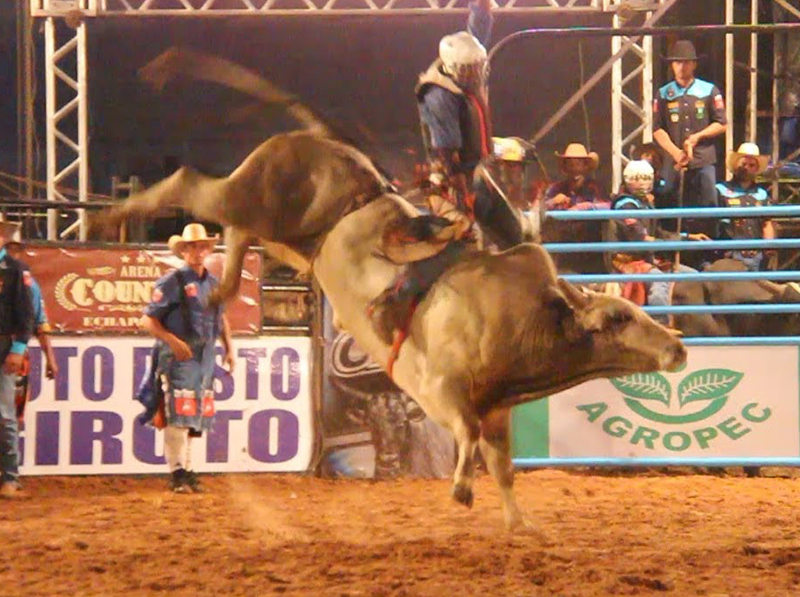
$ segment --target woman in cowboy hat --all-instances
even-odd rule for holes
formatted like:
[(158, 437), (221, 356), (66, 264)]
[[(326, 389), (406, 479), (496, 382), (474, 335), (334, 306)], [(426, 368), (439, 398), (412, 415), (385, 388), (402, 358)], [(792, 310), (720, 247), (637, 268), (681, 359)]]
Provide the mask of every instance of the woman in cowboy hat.
[(552, 210), (609, 208), (609, 204), (605, 195), (595, 181), (591, 178), (591, 174), (596, 170), (599, 164), (599, 155), (594, 151), (589, 152), (583, 144), (571, 142), (563, 153), (556, 152), (560, 168), (567, 177), (550, 185), (545, 194), (546, 208)]
[[(715, 206), (717, 197), (715, 192), (716, 176), (715, 166), (717, 159), (714, 138), (725, 133), (727, 126), (723, 96), (714, 84), (694, 77), (699, 57), (691, 41), (681, 40), (675, 43), (664, 60), (669, 62), (674, 79), (659, 89), (654, 102), (653, 127), (653, 138), (665, 152), (666, 156), (662, 174), (672, 205), (677, 205), (679, 200), (687, 207)], [(707, 219), (684, 221), (689, 232), (705, 232), (708, 236), (715, 237), (715, 221)], [(685, 170), (682, 198), (679, 183), (681, 170)]]
[[(734, 173), (730, 181), (718, 183), (716, 187), (719, 197), (719, 204), (723, 207), (761, 207), (769, 204), (769, 195), (765, 189), (756, 184), (756, 177), (765, 171), (769, 162), (769, 157), (761, 154), (757, 145), (753, 143), (742, 143), (737, 150), (729, 153), (727, 157), (727, 168)], [(720, 223), (722, 237), (729, 239), (772, 239), (776, 237), (772, 219), (762, 218), (723, 218)], [(757, 271), (762, 267), (763, 251), (737, 251), (727, 252), (726, 256), (742, 261), (752, 271)]]
[(167, 274), (156, 282), (150, 304), (145, 307), (140, 325), (157, 339), (153, 354), (154, 374), (148, 376), (136, 397), (148, 408), (139, 421), (164, 429), (165, 457), (171, 473), (171, 489), (177, 493), (200, 492), (198, 480), (191, 467), (190, 440), (211, 427), (215, 414), (213, 385), (215, 366), (215, 347), (217, 338), (221, 339), (225, 352), (224, 362), (232, 373), (234, 362), (230, 328), (220, 307), (209, 307), (209, 294), (219, 285), (217, 279), (205, 268), (204, 261), (218, 241), (218, 235), (210, 237), (202, 224), (192, 223), (186, 226), (181, 235), (172, 236), (168, 243), (171, 250), (185, 261), (184, 266)]

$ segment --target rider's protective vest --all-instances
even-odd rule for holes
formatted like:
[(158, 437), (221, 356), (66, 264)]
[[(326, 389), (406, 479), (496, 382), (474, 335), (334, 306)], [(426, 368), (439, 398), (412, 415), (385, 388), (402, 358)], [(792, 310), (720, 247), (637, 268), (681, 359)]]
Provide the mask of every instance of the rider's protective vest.
[[(459, 121), (457, 125), (461, 133), (462, 146), (457, 148), (460, 160), (459, 170), (469, 174), (482, 159), (492, 153), (492, 133), (489, 112), (485, 96), (465, 91), (441, 71), (442, 61), (438, 58), (420, 77), (415, 90), (420, 109), (425, 96), (432, 86), (438, 86), (455, 95), (459, 101)], [(423, 141), (429, 160), (434, 160), (439, 157), (432, 145), (432, 135), (420, 112)]]
[[(763, 187), (755, 186), (744, 189), (733, 181), (719, 183), (716, 186), (719, 196), (719, 206), (736, 208), (743, 207), (763, 207), (769, 205), (769, 195)], [(763, 239), (762, 221), (757, 218), (721, 218), (721, 224), (724, 235), (732, 239)]]

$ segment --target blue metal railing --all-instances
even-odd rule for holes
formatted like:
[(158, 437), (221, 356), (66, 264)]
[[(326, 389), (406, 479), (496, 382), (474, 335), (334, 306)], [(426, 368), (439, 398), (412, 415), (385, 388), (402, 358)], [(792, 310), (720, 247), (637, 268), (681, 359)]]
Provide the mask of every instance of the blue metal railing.
[(542, 245), (548, 252), (555, 253), (604, 252), (639, 252), (709, 250), (748, 250), (771, 249), (800, 248), (800, 237), (790, 239), (750, 240), (671, 241), (642, 241), (626, 242), (546, 243)]
[(546, 212), (546, 217), (556, 220), (604, 220), (633, 218), (658, 219), (668, 219), (685, 218), (689, 219), (708, 218), (733, 218), (745, 217), (749, 218), (768, 217), (800, 217), (800, 206), (772, 206), (768, 207), (734, 208), (723, 207), (705, 208), (677, 208), (642, 210), (614, 210), (610, 209), (600, 210), (555, 210)]
[(759, 280), (782, 281), (800, 281), (800, 271), (792, 270), (793, 271), (723, 272), (683, 272), (652, 274), (565, 274), (560, 277), (570, 282), (587, 284), (594, 283), (617, 282), (657, 282), (690, 281), (702, 282), (707, 281), (738, 281)]

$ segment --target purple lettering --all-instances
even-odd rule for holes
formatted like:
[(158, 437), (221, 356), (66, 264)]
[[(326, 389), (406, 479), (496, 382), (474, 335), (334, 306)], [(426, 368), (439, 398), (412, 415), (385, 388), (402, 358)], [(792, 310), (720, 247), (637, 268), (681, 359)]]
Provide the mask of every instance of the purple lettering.
[(132, 396), (135, 396), (147, 372), (150, 365), (150, 358), (153, 351), (153, 347), (134, 347), (133, 352), (133, 381)]
[(59, 462), (59, 444), (60, 432), (59, 427), (60, 413), (52, 411), (43, 411), (36, 413), (36, 435), (34, 460), (36, 465), (57, 465)]
[(266, 358), (267, 354), (266, 348), (243, 348), (238, 350), (238, 356), (245, 358), (246, 368), (245, 399), (250, 400), (258, 400), (259, 366), (259, 358)]
[(133, 452), (134, 456), (138, 461), (155, 465), (162, 465), (166, 462), (163, 455), (157, 455), (155, 451), (156, 437), (156, 429), (148, 425), (140, 425), (137, 420), (133, 425)]
[(222, 362), (225, 350), (221, 347), (216, 347), (215, 352), (214, 378), (215, 400), (223, 401), (228, 399), (233, 395), (234, 389), (234, 383), (233, 378), (229, 372), (216, 363)]
[(229, 445), (229, 422), (232, 420), (241, 420), (243, 417), (242, 411), (228, 410), (222, 410), (216, 412), (213, 426), (207, 437), (206, 456), (206, 462), (228, 462), (229, 455), (228, 451)]
[(40, 395), (42, 386), (42, 350), (38, 347), (30, 347), (29, 350), (30, 370), (29, 377), (29, 401), (33, 401)]
[[(98, 346), (89, 347), (83, 354), (82, 359), (82, 391), (84, 396), (88, 399), (94, 401), (102, 401), (107, 399), (112, 395), (114, 384), (114, 357), (112, 351), (106, 347)], [(100, 389), (96, 390), (96, 368), (97, 356), (100, 360)]]
[[(286, 401), (292, 400), (298, 395), (300, 386), (300, 360), (297, 351), (291, 348), (283, 347), (274, 351), (271, 358), (271, 387), (272, 395), (279, 400)], [(286, 357), (288, 361), (288, 366), (284, 366), (284, 358)], [(286, 381), (286, 387), (284, 390), (284, 381)]]
[(55, 400), (60, 401), (68, 400), (69, 396), (69, 359), (76, 356), (78, 351), (76, 347), (53, 347), (54, 355), (59, 371), (55, 378)]
[(268, 463), (275, 463), (288, 461), (297, 454), (299, 437), (299, 421), (293, 413), (284, 410), (272, 409), (258, 412), (250, 418), (248, 428), (248, 451), (251, 457), (261, 462)]
[[(72, 412), (70, 462), (72, 464), (93, 464), (92, 454), (94, 441), (100, 441), (102, 450), (101, 464), (122, 464), (122, 441), (116, 437), (121, 433), (123, 426), (122, 418), (115, 413), (99, 411)], [(95, 431), (95, 421), (100, 421), (100, 431)]]

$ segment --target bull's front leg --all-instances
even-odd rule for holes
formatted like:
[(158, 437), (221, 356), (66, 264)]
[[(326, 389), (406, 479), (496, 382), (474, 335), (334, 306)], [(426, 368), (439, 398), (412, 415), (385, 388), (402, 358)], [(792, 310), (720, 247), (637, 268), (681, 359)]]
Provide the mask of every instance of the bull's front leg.
[(481, 430), (480, 447), (488, 468), (500, 490), (505, 524), (507, 529), (514, 530), (526, 524), (518, 507), (513, 490), (514, 476), (514, 470), (510, 452), (510, 408), (492, 410), (481, 419)]
[(250, 235), (236, 228), (229, 226), (224, 229), (224, 239), (226, 247), (226, 258), (222, 278), (218, 287), (209, 297), (209, 304), (214, 305), (222, 303), (232, 298), (237, 294), (240, 285), (244, 259), (247, 250), (253, 239)]

